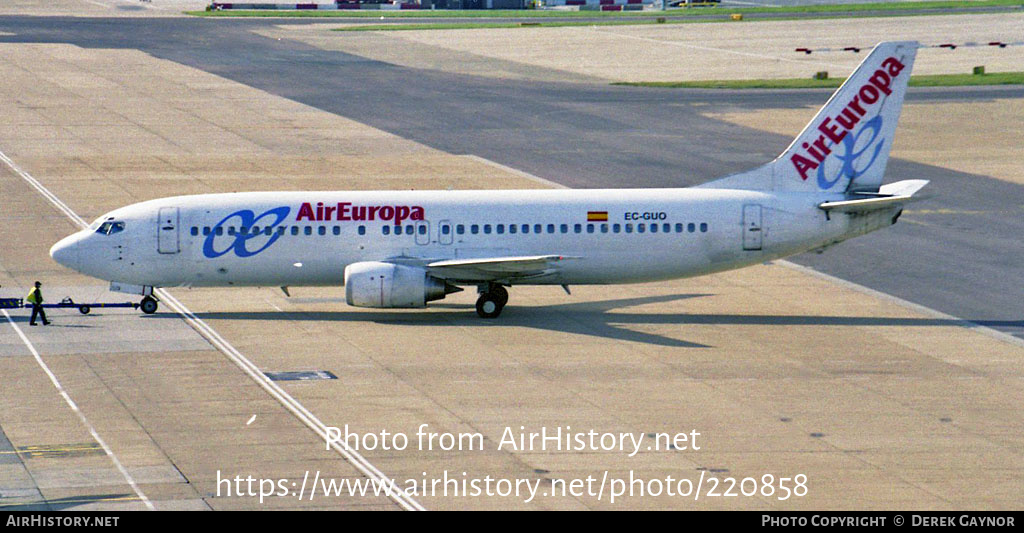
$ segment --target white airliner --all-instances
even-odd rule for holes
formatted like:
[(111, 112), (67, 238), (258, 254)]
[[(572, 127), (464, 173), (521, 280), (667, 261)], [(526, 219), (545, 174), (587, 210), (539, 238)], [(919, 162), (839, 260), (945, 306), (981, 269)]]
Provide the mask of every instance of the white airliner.
[(733, 269), (824, 247), (894, 224), (908, 201), (928, 181), (910, 180), (881, 185), (918, 43), (888, 42), (877, 45), (780, 157), (764, 166), (692, 188), (665, 189), (323, 192), (259, 192), (181, 196), (147, 201), (110, 211), (86, 229), (57, 242), (49, 253), (59, 264), (110, 282), (113, 290), (143, 295), (142, 311), (155, 313), (154, 287), (267, 286), (345, 286), (349, 305), (376, 308), (415, 308), (471, 285), (478, 288), (477, 313), (485, 319), (499, 316), (508, 299), (507, 286), (528, 285), (613, 284), (682, 278)]

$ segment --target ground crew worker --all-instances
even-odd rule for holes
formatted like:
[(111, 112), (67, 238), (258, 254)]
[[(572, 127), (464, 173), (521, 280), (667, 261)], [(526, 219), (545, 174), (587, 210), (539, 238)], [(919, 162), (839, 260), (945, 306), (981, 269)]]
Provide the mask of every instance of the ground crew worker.
[(36, 318), (38, 314), (41, 317), (44, 325), (48, 325), (51, 323), (47, 319), (42, 306), (43, 301), (43, 297), (41, 293), (41, 283), (36, 280), (34, 287), (26, 298), (26, 300), (32, 304), (32, 312), (30, 320), (30, 326), (36, 326)]

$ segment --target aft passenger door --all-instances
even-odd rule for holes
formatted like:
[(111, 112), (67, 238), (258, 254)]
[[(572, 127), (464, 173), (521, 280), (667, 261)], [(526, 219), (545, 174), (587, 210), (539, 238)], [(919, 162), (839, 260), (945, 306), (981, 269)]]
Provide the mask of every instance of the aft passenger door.
[(158, 238), (158, 252), (162, 254), (174, 254), (180, 252), (179, 241), (179, 208), (175, 207), (165, 207), (159, 209), (157, 234)]
[(743, 250), (761, 250), (763, 244), (762, 205), (745, 205), (743, 208)]

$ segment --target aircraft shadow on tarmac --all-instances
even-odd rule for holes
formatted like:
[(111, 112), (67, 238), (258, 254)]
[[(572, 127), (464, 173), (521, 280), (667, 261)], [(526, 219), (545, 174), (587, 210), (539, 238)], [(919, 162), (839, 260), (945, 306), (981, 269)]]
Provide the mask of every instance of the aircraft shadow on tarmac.
[[(49, 315), (51, 322), (49, 325), (39, 327), (47, 328), (93, 328), (98, 326), (83, 324), (68, 324), (60, 323), (61, 315), (55, 313)], [(28, 326), (30, 321), (30, 317), (28, 314), (24, 315), (17, 315), (11, 314), (10, 320), (21, 325)]]
[(64, 498), (60, 498), (6, 505), (0, 505), (0, 511), (5, 512), (62, 511), (72, 509), (79, 506), (97, 503), (121, 503), (133, 501), (139, 501), (136, 496), (128, 494), (97, 494), (95, 495), (81, 495)]
[[(497, 320), (484, 320), (477, 317), (471, 304), (431, 304), (432, 312), (388, 311), (253, 311), (196, 313), (197, 317), (206, 321), (229, 320), (256, 320), (368, 322), (397, 326), (439, 326), (517, 327), (583, 335), (678, 348), (707, 348), (712, 346), (630, 329), (629, 326), (672, 325), (682, 326), (693, 325), (830, 326), (877, 327), (965, 326), (973, 323), (956, 319), (855, 316), (720, 314), (658, 313), (624, 312), (618, 310), (644, 305), (659, 304), (714, 295), (708, 294), (679, 294), (572, 303), (533, 307), (508, 306)], [(307, 299), (301, 303), (334, 303), (336, 299)], [(177, 314), (159, 313), (144, 318), (178, 318)], [(1023, 321), (997, 324), (977, 324), (993, 327), (1009, 325), (1024, 325)]]

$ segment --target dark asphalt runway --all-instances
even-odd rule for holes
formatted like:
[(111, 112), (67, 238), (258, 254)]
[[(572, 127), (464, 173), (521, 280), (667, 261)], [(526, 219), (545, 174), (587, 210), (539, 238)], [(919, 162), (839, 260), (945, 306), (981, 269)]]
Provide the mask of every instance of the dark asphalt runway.
[[(785, 106), (822, 105), (830, 91), (729, 91), (652, 89), (586, 84), (539, 83), (493, 79), (406, 68), (284, 40), (278, 41), (250, 33), (252, 26), (279, 24), (281, 20), (93, 19), (0, 17), (0, 31), (16, 34), (0, 37), (0, 42), (66, 42), (85, 47), (137, 49), (328, 111), (451, 153), (474, 154), (571, 187), (669, 187), (694, 185), (768, 161), (781, 151), (791, 139), (702, 117), (699, 112)], [(820, 254), (796, 256), (795, 262), (883, 292), (1024, 338), (1024, 246), (1024, 187), (977, 175), (966, 174), (906, 161), (891, 160), (886, 181), (916, 178), (930, 179), (929, 200), (912, 205), (897, 226), (851, 241)], [(911, 89), (907, 101), (957, 101), (1024, 97), (1024, 87), (1004, 88)], [(970, 146), (950, 146), (950, 150), (971, 150)]]

